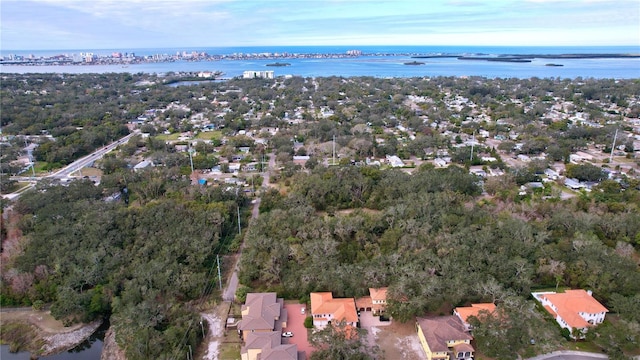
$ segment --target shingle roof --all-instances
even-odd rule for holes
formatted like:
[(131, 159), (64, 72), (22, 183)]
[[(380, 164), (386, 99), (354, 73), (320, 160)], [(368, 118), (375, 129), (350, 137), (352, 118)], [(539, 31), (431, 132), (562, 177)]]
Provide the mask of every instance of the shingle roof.
[(298, 360), (298, 355), (297, 346), (294, 344), (287, 345), (279, 345), (273, 348), (264, 350), (259, 356), (259, 360)]
[(456, 316), (449, 316), (422, 318), (418, 317), (417, 320), (418, 326), (421, 328), (430, 349), (435, 352), (441, 352), (450, 351), (447, 345), (447, 341), (456, 341), (471, 340), (473, 339), (469, 334), (464, 331), (464, 327), (460, 319)]
[(251, 332), (247, 334), (247, 337), (245, 342), (245, 346), (242, 347), (242, 353), (246, 353), (250, 349), (263, 349), (272, 348), (277, 346), (281, 344), (281, 332), (277, 331), (271, 332)]
[(274, 330), (275, 326), (275, 321), (280, 318), (282, 307), (282, 303), (277, 300), (276, 293), (249, 293), (242, 308), (243, 317), (237, 327), (241, 330)]
[(274, 331), (272, 332), (254, 332), (248, 333), (245, 345), (241, 350), (241, 354), (245, 354), (252, 349), (260, 349), (261, 351), (257, 358), (261, 360), (298, 360), (298, 354), (297, 345), (293, 344), (281, 344), (281, 331)]

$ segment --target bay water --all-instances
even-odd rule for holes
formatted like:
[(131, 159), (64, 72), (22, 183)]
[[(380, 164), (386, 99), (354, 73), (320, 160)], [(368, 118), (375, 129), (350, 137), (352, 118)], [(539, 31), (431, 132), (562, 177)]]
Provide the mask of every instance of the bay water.
[[(310, 46), (304, 47), (291, 47), (186, 48), (182, 49), (150, 49), (62, 50), (20, 51), (2, 50), (0, 55), (16, 54), (26, 56), (33, 54), (35, 57), (84, 52), (93, 52), (100, 55), (109, 55), (114, 52), (134, 53), (138, 56), (158, 54), (174, 55), (178, 53), (205, 52), (210, 55), (251, 54), (344, 54), (349, 50), (360, 50), (364, 55), (356, 57), (330, 58), (254, 58), (235, 60), (188, 61), (184, 60), (123, 65), (41, 65), (35, 66), (13, 65), (0, 65), (0, 73), (149, 73), (164, 74), (172, 72), (222, 71), (225, 78), (241, 76), (244, 71), (272, 70), (276, 76), (292, 75), (306, 77), (321, 77), (332, 76), (351, 77), (356, 76), (397, 77), (476, 76), (491, 78), (610, 78), (619, 79), (640, 78), (640, 58), (552, 59), (537, 58), (525, 63), (472, 60), (460, 60), (455, 57), (411, 58), (412, 55), (457, 55), (544, 54), (640, 54), (640, 47), (533, 47), (391, 46)], [(284, 67), (266, 66), (277, 61), (291, 64)], [(425, 64), (409, 65), (404, 63), (415, 61)], [(551, 63), (563, 66), (546, 66)]]

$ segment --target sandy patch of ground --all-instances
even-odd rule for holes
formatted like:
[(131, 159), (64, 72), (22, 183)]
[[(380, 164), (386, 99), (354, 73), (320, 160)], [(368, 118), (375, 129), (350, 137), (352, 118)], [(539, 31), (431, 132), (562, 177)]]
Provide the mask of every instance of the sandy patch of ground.
[(383, 327), (376, 328), (376, 343), (380, 348), (384, 359), (393, 359), (420, 360), (424, 359), (426, 355), (421, 346), (415, 328), (415, 322), (408, 322), (404, 324), (394, 321), (391, 325)]
[(399, 351), (400, 351), (402, 359), (423, 359), (425, 355), (424, 351), (419, 341), (417, 334), (415, 336), (411, 336), (401, 337), (397, 339), (396, 346)]
[(380, 330), (378, 327), (372, 327), (366, 330), (368, 330), (367, 337), (369, 347), (370, 346), (375, 346), (377, 342), (377, 337)]
[(209, 311), (201, 313), (201, 316), (208, 322), (208, 333), (206, 339), (205, 338), (206, 350), (203, 359), (210, 360), (217, 360), (219, 357), (219, 347), (224, 335), (226, 316), (229, 310), (229, 303), (223, 303)]
[(62, 323), (62, 322), (55, 319), (51, 315), (49, 311), (24, 310), (26, 311), (3, 311), (0, 317), (0, 323), (19, 322), (28, 323), (37, 327), (41, 330), (50, 333), (67, 333), (72, 332), (81, 328), (87, 324), (75, 324), (66, 328)]

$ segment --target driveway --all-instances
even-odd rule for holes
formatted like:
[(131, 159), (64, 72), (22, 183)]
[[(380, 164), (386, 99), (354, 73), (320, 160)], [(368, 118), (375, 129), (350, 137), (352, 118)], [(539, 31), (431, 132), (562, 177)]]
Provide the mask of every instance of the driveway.
[(372, 312), (368, 311), (362, 311), (359, 317), (360, 323), (360, 328), (367, 330), (367, 340), (369, 346), (373, 346), (377, 344), (376, 337), (380, 327), (387, 326), (391, 325), (391, 321), (380, 321), (378, 316), (373, 316)]
[(307, 335), (308, 331), (304, 326), (304, 321), (308, 312), (308, 308), (305, 314), (301, 314), (301, 309), (306, 306), (303, 304), (285, 304), (284, 306), (288, 313), (287, 327), (283, 328), (283, 332), (289, 331), (293, 333), (293, 337), (289, 338), (283, 338), (282, 344), (296, 344), (299, 352), (301, 351), (305, 352), (307, 360), (315, 349), (309, 344)]
[(585, 360), (604, 359), (608, 359), (607, 355), (601, 354), (584, 352), (574, 351), (557, 351), (552, 353), (538, 356), (533, 358), (529, 358), (528, 360)]

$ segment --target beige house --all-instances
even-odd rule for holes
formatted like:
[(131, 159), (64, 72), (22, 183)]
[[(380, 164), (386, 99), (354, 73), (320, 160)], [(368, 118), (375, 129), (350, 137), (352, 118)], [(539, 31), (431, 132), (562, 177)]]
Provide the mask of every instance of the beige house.
[(371, 311), (375, 317), (382, 314), (385, 312), (387, 303), (387, 287), (380, 288), (369, 288), (370, 296), (366, 296), (359, 298), (355, 299), (356, 307), (358, 311)]
[(282, 298), (277, 298), (276, 293), (248, 293), (244, 304), (241, 309), (242, 319), (238, 324), (238, 329), (241, 333), (245, 344), (241, 347), (241, 360), (298, 360), (299, 356), (296, 344), (282, 344), (282, 329), (287, 327), (287, 312), (284, 306), (284, 302)]
[(238, 325), (238, 329), (242, 332), (245, 343), (249, 333), (262, 332), (281, 332), (283, 327), (286, 327), (287, 315), (282, 298), (277, 298), (275, 293), (248, 293), (244, 304), (241, 309), (242, 319)]
[(245, 344), (241, 349), (241, 360), (298, 360), (298, 352), (296, 344), (282, 344), (281, 332), (277, 331), (273, 331), (271, 332), (258, 332), (248, 333), (246, 339)]
[(369, 288), (370, 295), (372, 302), (372, 309), (373, 315), (379, 315), (385, 312), (387, 303), (387, 293), (388, 287), (384, 287), (382, 288)]
[(472, 360), (474, 355), (474, 349), (470, 344), (472, 337), (464, 330), (464, 326), (459, 318), (453, 315), (451, 316), (422, 318), (418, 317), (416, 324), (419, 339), (428, 360)]

